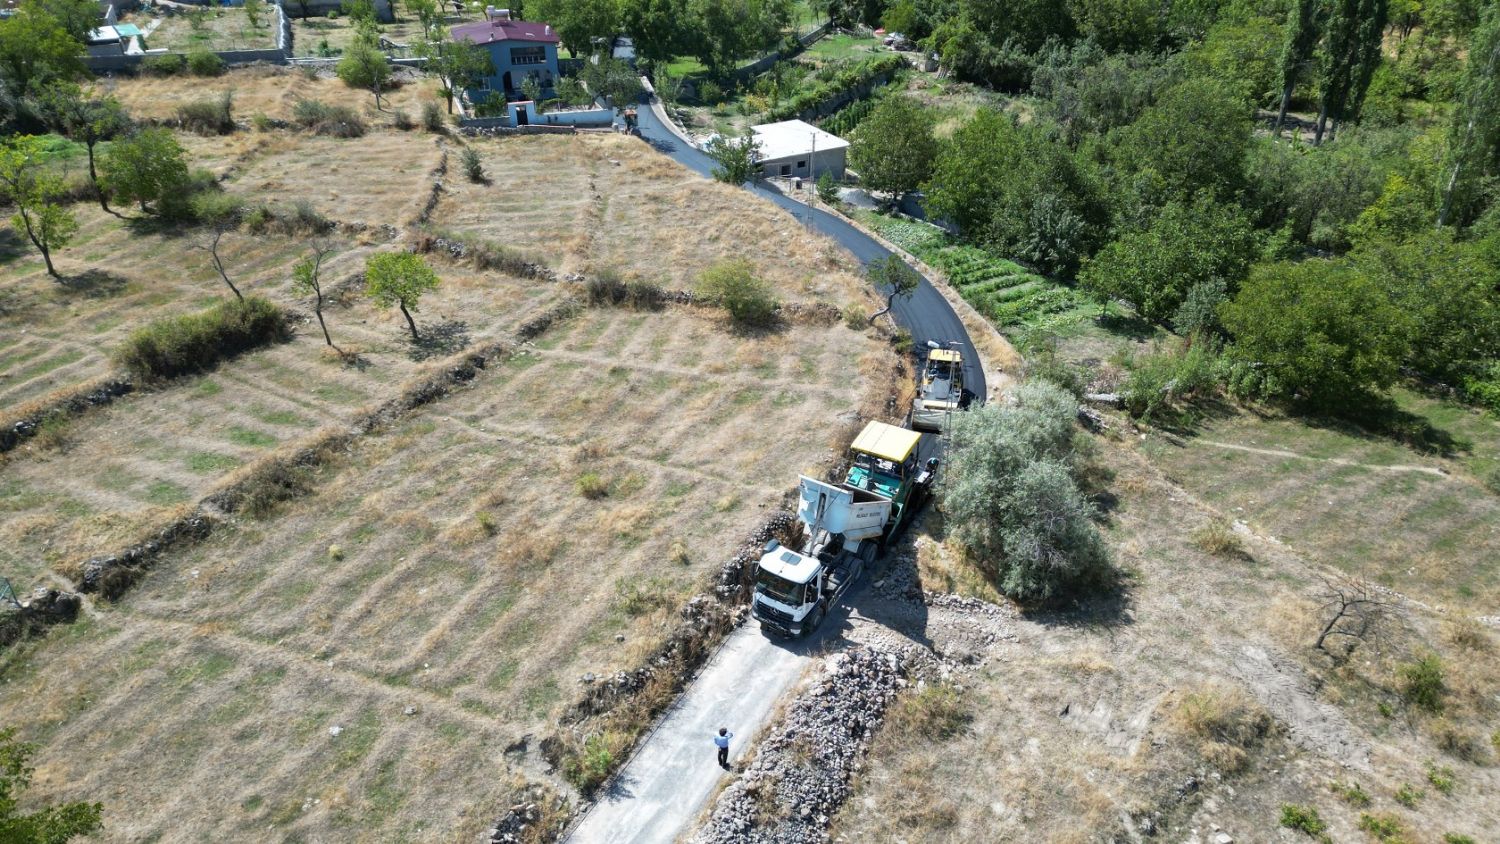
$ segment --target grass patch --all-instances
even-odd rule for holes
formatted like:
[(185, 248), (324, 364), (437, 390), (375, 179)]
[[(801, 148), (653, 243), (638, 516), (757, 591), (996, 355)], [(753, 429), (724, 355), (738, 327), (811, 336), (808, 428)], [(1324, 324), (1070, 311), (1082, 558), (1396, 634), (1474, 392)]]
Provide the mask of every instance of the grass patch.
[(586, 472), (579, 476), (576, 482), (576, 487), (580, 495), (591, 500), (599, 500), (609, 495), (611, 485), (609, 481), (597, 473), (593, 472)]
[(1366, 807), (1370, 805), (1371, 798), (1358, 783), (1341, 783), (1336, 781), (1329, 784), (1330, 789), (1347, 803), (1356, 807)]
[(932, 741), (939, 741), (953, 737), (963, 732), (973, 717), (968, 704), (957, 689), (946, 683), (925, 684), (913, 693), (903, 696), (893, 709), (889, 728), (902, 735), (916, 735)]
[(1398, 671), (1403, 699), (1410, 705), (1434, 714), (1442, 712), (1446, 690), (1443, 666), (1440, 658), (1434, 653), (1428, 653), (1414, 662), (1402, 665)]
[(1211, 686), (1184, 695), (1175, 713), (1176, 722), (1184, 732), (1198, 740), (1200, 753), (1206, 761), (1227, 772), (1236, 772), (1243, 769), (1248, 761), (1248, 752), (1273, 732), (1274, 722), (1269, 714), (1239, 689)]
[(1242, 541), (1230, 526), (1216, 519), (1193, 533), (1192, 538), (1193, 544), (1204, 552), (1221, 557), (1237, 557), (1244, 553)]
[(1398, 818), (1389, 814), (1376, 815), (1368, 813), (1362, 813), (1359, 820), (1359, 829), (1369, 833), (1381, 842), (1397, 842), (1402, 840), (1404, 829)]
[(1316, 808), (1312, 807), (1293, 804), (1283, 804), (1281, 808), (1280, 826), (1299, 831), (1322, 842), (1331, 842), (1332, 840), (1326, 833), (1327, 825), (1320, 816)]
[(275, 445), (278, 441), (275, 437), (262, 432), (240, 426), (233, 426), (229, 429), (228, 437), (231, 442), (239, 445), (262, 448)]

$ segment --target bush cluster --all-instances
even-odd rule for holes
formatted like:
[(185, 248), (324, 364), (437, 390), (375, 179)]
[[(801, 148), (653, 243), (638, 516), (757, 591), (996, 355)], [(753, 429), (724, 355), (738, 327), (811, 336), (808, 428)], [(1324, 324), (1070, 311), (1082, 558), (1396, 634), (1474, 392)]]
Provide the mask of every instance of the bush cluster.
[(221, 75), (225, 72), (226, 64), (223, 59), (214, 53), (206, 50), (196, 50), (188, 54), (185, 63), (187, 71), (196, 76), (209, 77), (216, 77)]
[(320, 135), (343, 138), (359, 137), (365, 134), (367, 128), (365, 122), (355, 110), (346, 106), (328, 104), (311, 98), (296, 101), (293, 111), (293, 121), (297, 126)]
[(660, 307), (665, 297), (661, 288), (649, 282), (637, 279), (625, 280), (615, 271), (606, 269), (586, 281), (587, 294), (590, 304), (623, 306), (643, 310), (653, 310)]
[(177, 109), (177, 119), (180, 128), (202, 135), (223, 135), (232, 133), (236, 127), (232, 114), (232, 94), (228, 91), (215, 98), (198, 100), (179, 105)]
[(708, 302), (722, 306), (728, 313), (735, 324), (742, 327), (766, 327), (774, 322), (777, 305), (769, 284), (755, 274), (751, 264), (744, 260), (729, 260), (714, 265), (703, 273), (696, 288), (697, 295)]
[(288, 236), (325, 233), (333, 229), (336, 224), (318, 211), (307, 200), (299, 200), (290, 205), (259, 205), (244, 216), (244, 223), (250, 231), (257, 234), (274, 233)]
[(207, 370), (223, 360), (265, 344), (288, 339), (291, 330), (281, 309), (263, 298), (251, 297), (244, 300), (228, 300), (202, 312), (161, 319), (135, 331), (115, 355), (117, 363), (141, 381), (154, 381)]
[(182, 74), (186, 71), (187, 63), (186, 59), (182, 54), (168, 53), (164, 54), (147, 56), (142, 62), (140, 66), (143, 73), (154, 76), (173, 76)]
[(868, 83), (880, 76), (894, 73), (907, 66), (905, 58), (899, 55), (888, 54), (866, 60), (852, 67), (843, 70), (821, 85), (790, 98), (768, 112), (768, 121), (779, 121), (791, 119), (809, 110), (816, 109), (833, 100), (848, 91)]
[(1050, 382), (1031, 380), (1014, 391), (1014, 404), (993, 404), (955, 417), (947, 463), (940, 487), (943, 509), (954, 536), (980, 564), (990, 570), (1000, 591), (1020, 601), (1050, 602), (1105, 580), (1110, 568), (1109, 551), (1093, 521), (1098, 512), (1078, 486), (1079, 460), (1075, 447), (1077, 398)]

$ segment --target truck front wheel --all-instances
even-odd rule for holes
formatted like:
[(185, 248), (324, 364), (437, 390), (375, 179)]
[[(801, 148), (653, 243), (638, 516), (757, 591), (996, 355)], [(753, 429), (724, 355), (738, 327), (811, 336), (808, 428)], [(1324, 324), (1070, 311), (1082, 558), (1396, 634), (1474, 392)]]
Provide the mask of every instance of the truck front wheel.
[(807, 636), (813, 632), (820, 626), (826, 615), (826, 605), (820, 602), (814, 608), (803, 622), (802, 635)]

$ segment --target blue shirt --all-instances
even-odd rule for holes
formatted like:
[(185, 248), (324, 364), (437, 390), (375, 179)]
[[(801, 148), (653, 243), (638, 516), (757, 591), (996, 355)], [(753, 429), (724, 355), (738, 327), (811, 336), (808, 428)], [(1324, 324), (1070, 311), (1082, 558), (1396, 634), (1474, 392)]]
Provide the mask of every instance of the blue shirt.
[(727, 749), (729, 746), (730, 739), (734, 736), (733, 732), (722, 735), (715, 735), (714, 740), (717, 747)]

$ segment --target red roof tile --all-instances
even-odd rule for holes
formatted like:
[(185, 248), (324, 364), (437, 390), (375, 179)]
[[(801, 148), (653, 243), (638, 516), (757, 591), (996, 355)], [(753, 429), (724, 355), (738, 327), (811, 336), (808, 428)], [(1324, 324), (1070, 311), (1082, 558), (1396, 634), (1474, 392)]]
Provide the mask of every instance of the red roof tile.
[(454, 40), (469, 40), (480, 46), (501, 41), (525, 41), (557, 44), (560, 39), (550, 25), (544, 23), (509, 20), (488, 20), (451, 27), (449, 36)]

